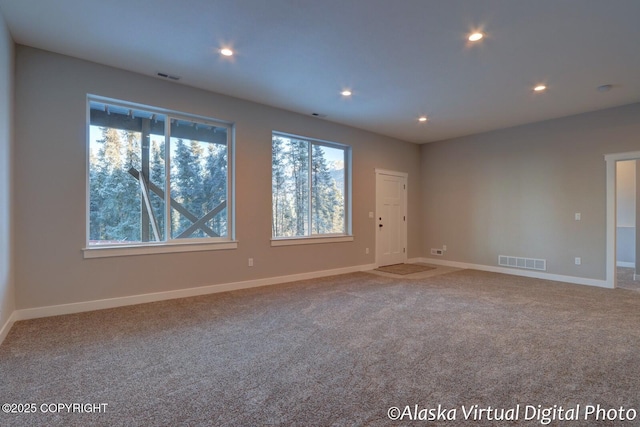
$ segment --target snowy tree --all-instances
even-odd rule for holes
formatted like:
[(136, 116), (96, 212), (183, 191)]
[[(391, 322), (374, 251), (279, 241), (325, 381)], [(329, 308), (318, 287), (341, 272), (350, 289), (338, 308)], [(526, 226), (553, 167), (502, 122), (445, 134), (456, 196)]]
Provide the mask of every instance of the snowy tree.
[[(182, 139), (178, 139), (176, 143), (175, 155), (172, 158), (172, 169), (171, 192), (174, 197), (184, 208), (197, 217), (202, 216), (205, 203), (203, 193), (202, 166), (200, 160), (202, 153), (202, 149), (197, 141), (191, 141), (188, 146)], [(172, 222), (172, 237), (176, 237), (193, 223), (187, 217), (177, 215)]]
[(294, 231), (294, 235), (301, 236), (307, 235), (308, 218), (309, 210), (309, 163), (308, 142), (304, 141), (291, 139), (288, 159), (291, 169), (292, 186), (289, 190), (294, 196), (293, 205)]
[[(205, 173), (203, 186), (206, 210), (208, 212), (214, 209), (227, 200), (227, 149), (226, 145), (216, 144), (208, 144), (207, 151), (207, 155), (205, 163)], [(226, 213), (226, 208), (211, 219), (208, 224), (219, 236), (223, 236), (227, 235)]]
[(333, 162), (329, 162), (326, 157), (326, 150), (340, 150), (304, 141), (273, 134), (272, 143), (272, 235), (276, 237), (304, 236), (312, 234), (340, 233), (344, 231), (344, 195), (333, 174), (340, 174)]
[(100, 240), (103, 230), (103, 226), (100, 219), (100, 214), (103, 204), (103, 196), (102, 192), (98, 190), (104, 186), (105, 176), (105, 172), (99, 164), (98, 156), (93, 149), (90, 149), (89, 158), (89, 183), (90, 181), (89, 208), (90, 223), (89, 232), (89, 240), (95, 241)]
[(286, 232), (292, 228), (292, 220), (291, 205), (287, 185), (287, 152), (283, 138), (274, 136), (272, 142), (272, 230), (273, 236), (285, 236), (294, 234)]
[[(159, 142), (153, 141), (151, 145), (150, 166), (150, 174), (149, 181), (164, 191), (165, 191), (165, 146), (164, 142)], [(165, 201), (158, 195), (150, 191), (150, 199), (153, 212), (157, 223), (159, 233), (161, 240), (164, 240), (165, 208)]]
[[(180, 237), (208, 237), (212, 234), (228, 236), (227, 226), (228, 166), (226, 135), (216, 134), (219, 128), (192, 122), (182, 127), (183, 121), (152, 115), (145, 117), (145, 113), (131, 110), (126, 115), (104, 104), (95, 109), (92, 103), (89, 152), (89, 238), (93, 244), (101, 242), (129, 242), (155, 240), (152, 224), (147, 227), (146, 217), (147, 209), (138, 177), (147, 171), (143, 166), (143, 150), (148, 150), (148, 193), (152, 215), (158, 227), (159, 239), (164, 241), (179, 236), (188, 229), (193, 230), (193, 224), (212, 211), (216, 214), (207, 219), (207, 225), (213, 232), (196, 229)], [(161, 128), (157, 124), (160, 119), (166, 123), (171, 120), (174, 137), (165, 148), (164, 135), (149, 132), (156, 132)], [(150, 147), (142, 147), (142, 134), (149, 138)], [(201, 142), (195, 138), (201, 135), (209, 142)], [(170, 159), (171, 169), (166, 169)], [(169, 236), (164, 232), (170, 230)]]
[(318, 234), (335, 233), (334, 229), (335, 209), (338, 202), (336, 185), (329, 171), (323, 148), (318, 145), (312, 145), (312, 223), (313, 233)]
[(90, 171), (90, 178), (95, 179), (91, 183), (90, 217), (93, 221), (90, 227), (91, 240), (140, 241), (140, 191), (136, 184), (127, 171), (133, 164), (139, 163), (139, 140), (134, 133), (123, 132), (112, 128), (101, 128), (102, 139), (96, 141), (102, 145), (94, 159), (93, 172)]

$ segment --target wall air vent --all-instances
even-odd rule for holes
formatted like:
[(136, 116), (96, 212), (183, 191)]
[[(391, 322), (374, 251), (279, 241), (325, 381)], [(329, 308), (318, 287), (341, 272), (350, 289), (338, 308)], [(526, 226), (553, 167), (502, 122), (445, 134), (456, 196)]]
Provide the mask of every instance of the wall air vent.
[(313, 112), (315, 113), (311, 113), (312, 116), (320, 118), (325, 118), (328, 116), (325, 114), (317, 113)]
[(180, 80), (180, 77), (178, 76), (170, 75), (165, 73), (161, 73), (159, 72), (156, 74), (160, 77), (176, 81)]
[(538, 259), (517, 257), (509, 256), (499, 255), (498, 260), (498, 264), (501, 266), (516, 268), (530, 269), (535, 270), (546, 271), (546, 260), (542, 259)]

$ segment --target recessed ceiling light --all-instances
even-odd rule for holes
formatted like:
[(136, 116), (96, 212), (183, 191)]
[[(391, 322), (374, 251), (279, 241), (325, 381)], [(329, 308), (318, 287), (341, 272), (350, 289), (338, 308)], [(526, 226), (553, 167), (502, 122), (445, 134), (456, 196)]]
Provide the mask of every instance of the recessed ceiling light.
[(484, 36), (483, 34), (479, 32), (476, 32), (469, 35), (468, 40), (474, 42), (479, 40), (483, 38)]
[(349, 90), (343, 90), (341, 93), (341, 95), (347, 97), (352, 95), (352, 92)]
[(541, 92), (545, 90), (546, 90), (547, 87), (544, 85), (536, 85), (533, 90), (537, 92)]
[(427, 117), (426, 116), (422, 116), (418, 118), (418, 121), (421, 122), (425, 122), (427, 121)]
[(234, 53), (231, 49), (227, 48), (222, 48), (220, 51), (221, 54), (225, 56), (232, 56)]

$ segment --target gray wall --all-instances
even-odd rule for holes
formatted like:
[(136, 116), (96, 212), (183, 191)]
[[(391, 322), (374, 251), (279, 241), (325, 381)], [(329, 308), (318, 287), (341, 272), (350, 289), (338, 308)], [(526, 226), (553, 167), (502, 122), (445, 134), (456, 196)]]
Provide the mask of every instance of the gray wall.
[[(420, 148), (416, 145), (337, 124), (173, 83), (23, 46), (16, 46), (15, 196), (15, 260), (16, 304), (19, 309), (134, 295), (374, 263), (375, 224), (367, 213), (375, 210), (375, 167), (409, 172), (408, 257), (421, 256)], [(83, 260), (81, 249), (85, 244), (86, 97), (88, 93), (236, 122), (236, 221), (238, 250), (147, 255)], [(271, 248), (271, 130), (280, 131), (349, 144), (353, 149), (353, 242)], [(247, 257), (254, 257), (255, 267), (247, 267)]]
[[(605, 268), (605, 153), (640, 150), (640, 103), (606, 110), (419, 146), (333, 123), (19, 45), (16, 50), (13, 186), (13, 231), (15, 235), (12, 282), (9, 229), (9, 178), (11, 95), (0, 101), (0, 163), (0, 220), (2, 248), (0, 294), (3, 320), (13, 309), (14, 281), (16, 308), (28, 308), (150, 293), (374, 263), (375, 225), (366, 213), (375, 210), (375, 167), (409, 172), (408, 257), (429, 256), (429, 248), (449, 246), (443, 259), (496, 266), (498, 254), (548, 259), (548, 272), (603, 280)], [(147, 255), (84, 260), (81, 249), (85, 243), (86, 118), (85, 101), (87, 92), (236, 122), (237, 166), (236, 197), (238, 250)], [(271, 248), (270, 243), (270, 131), (276, 130), (349, 144), (353, 147), (353, 242)], [(1, 56), (2, 84), (11, 87), (11, 42), (5, 29)], [(574, 266), (575, 256), (583, 257), (583, 266)], [(247, 267), (247, 257), (254, 257), (255, 267)], [(575, 211), (583, 214), (580, 222), (573, 221)]]
[[(485, 265), (496, 266), (498, 254), (548, 259), (548, 273), (596, 279), (605, 279), (605, 245), (606, 183), (604, 154), (640, 150), (640, 103), (631, 105), (423, 145), (421, 149), (422, 168), (423, 244), (425, 256), (430, 257), (429, 249), (448, 245), (444, 259)], [(574, 257), (582, 257), (582, 266), (574, 265)], [(575, 212), (581, 212), (582, 221), (574, 221)]]
[(14, 309), (14, 293), (11, 248), (12, 237), (11, 232), (11, 200), (12, 196), (11, 179), (11, 166), (13, 89), (13, 42), (0, 11), (0, 329), (5, 324)]

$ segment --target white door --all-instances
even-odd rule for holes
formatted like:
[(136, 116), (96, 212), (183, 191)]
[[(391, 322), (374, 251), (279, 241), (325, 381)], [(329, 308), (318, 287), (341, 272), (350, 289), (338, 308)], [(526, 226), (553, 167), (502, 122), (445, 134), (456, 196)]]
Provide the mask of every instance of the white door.
[(376, 262), (378, 266), (390, 265), (403, 263), (407, 260), (406, 247), (406, 195), (407, 175), (403, 173), (386, 171), (376, 170)]

